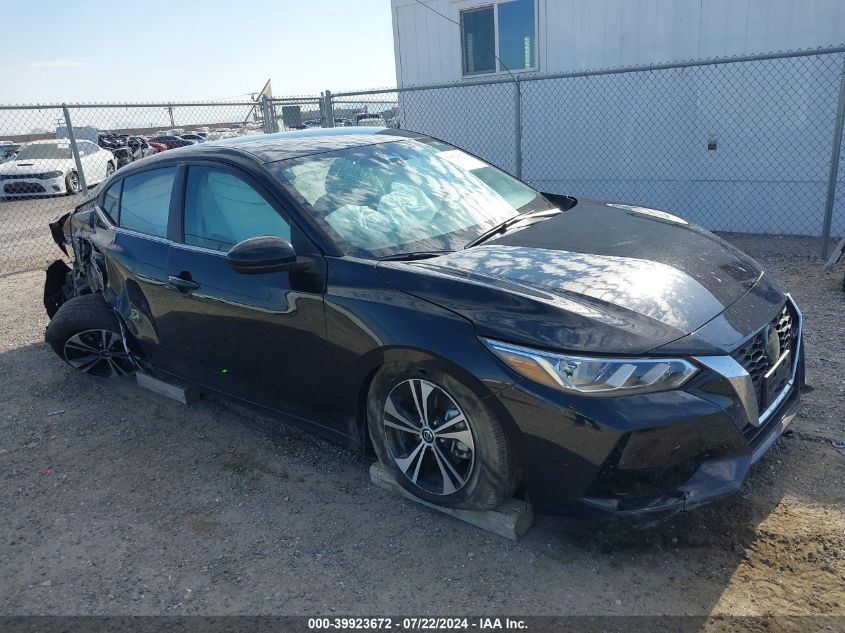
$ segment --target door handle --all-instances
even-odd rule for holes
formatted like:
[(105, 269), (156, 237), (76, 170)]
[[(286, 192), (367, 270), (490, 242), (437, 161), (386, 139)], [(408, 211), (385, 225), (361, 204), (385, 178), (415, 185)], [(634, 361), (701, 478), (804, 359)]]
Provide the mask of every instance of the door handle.
[(178, 276), (169, 276), (167, 284), (166, 283), (167, 288), (187, 294), (195, 290), (200, 288), (200, 284), (190, 279), (185, 279)]

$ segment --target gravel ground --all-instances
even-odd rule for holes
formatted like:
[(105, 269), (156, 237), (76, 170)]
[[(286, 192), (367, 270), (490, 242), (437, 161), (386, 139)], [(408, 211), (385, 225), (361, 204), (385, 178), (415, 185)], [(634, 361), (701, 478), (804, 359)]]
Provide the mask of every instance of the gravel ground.
[(221, 402), (205, 401), (186, 407), (142, 390), (130, 382), (110, 383), (72, 373), (42, 342), (46, 317), (40, 304), (41, 272), (26, 272), (0, 278), (0, 369), (0, 614), (50, 614), (552, 614), (605, 615), (624, 614), (845, 615), (845, 452), (834, 444), (845, 439), (845, 294), (841, 292), (842, 269), (822, 274), (816, 255), (816, 240), (730, 237), (791, 287), (806, 316), (808, 381), (814, 386), (792, 428), (755, 467), (741, 494), (643, 532), (539, 515), (532, 530), (515, 544), (393, 495), (369, 484), (367, 458), (281, 424), (241, 414)]

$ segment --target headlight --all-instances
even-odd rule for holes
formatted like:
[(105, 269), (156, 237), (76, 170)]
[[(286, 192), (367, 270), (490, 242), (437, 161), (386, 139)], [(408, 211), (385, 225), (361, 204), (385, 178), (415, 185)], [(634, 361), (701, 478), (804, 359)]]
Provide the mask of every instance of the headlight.
[(53, 172), (48, 172), (44, 174), (43, 173), (43, 178), (46, 179), (50, 179), (57, 178), (63, 175), (63, 171), (51, 171)]
[(492, 352), (513, 370), (525, 377), (555, 389), (587, 396), (619, 396), (668, 390), (680, 387), (698, 371), (697, 367), (687, 360), (668, 358), (610, 358), (577, 356), (547, 352), (486, 339), (480, 339)]

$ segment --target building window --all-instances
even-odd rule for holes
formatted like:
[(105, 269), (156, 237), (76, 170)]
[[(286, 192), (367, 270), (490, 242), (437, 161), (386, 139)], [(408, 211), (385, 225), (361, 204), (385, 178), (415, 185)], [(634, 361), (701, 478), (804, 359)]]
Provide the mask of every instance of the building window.
[(463, 43), (464, 75), (480, 73), (496, 71), (494, 26), (494, 11), (492, 6), (461, 12), (461, 18)]
[(461, 12), (461, 23), (463, 66), (463, 75), (536, 69), (536, 0), (506, 0), (495, 4), (468, 10)]

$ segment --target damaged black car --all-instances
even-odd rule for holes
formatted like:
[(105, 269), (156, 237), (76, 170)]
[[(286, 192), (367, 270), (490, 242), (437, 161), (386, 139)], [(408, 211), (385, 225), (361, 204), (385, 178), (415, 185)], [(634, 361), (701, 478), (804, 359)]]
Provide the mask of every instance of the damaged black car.
[(73, 261), (58, 260), (48, 269), (44, 298), (50, 321), (45, 338), (59, 357), (76, 369), (102, 378), (136, 374), (231, 397), (361, 450), (371, 450), (407, 490), (428, 502), (457, 508), (489, 509), (512, 495), (526, 496), (538, 510), (653, 520), (737, 492), (747, 472), (781, 434), (797, 413), (803, 376), (802, 315), (789, 293), (754, 261), (708, 231), (664, 211), (542, 193), (474, 156), (433, 138), (401, 130), (358, 127), (241, 137), (183, 148), (131, 162), (88, 195), (77, 208), (51, 224), (52, 237)]

